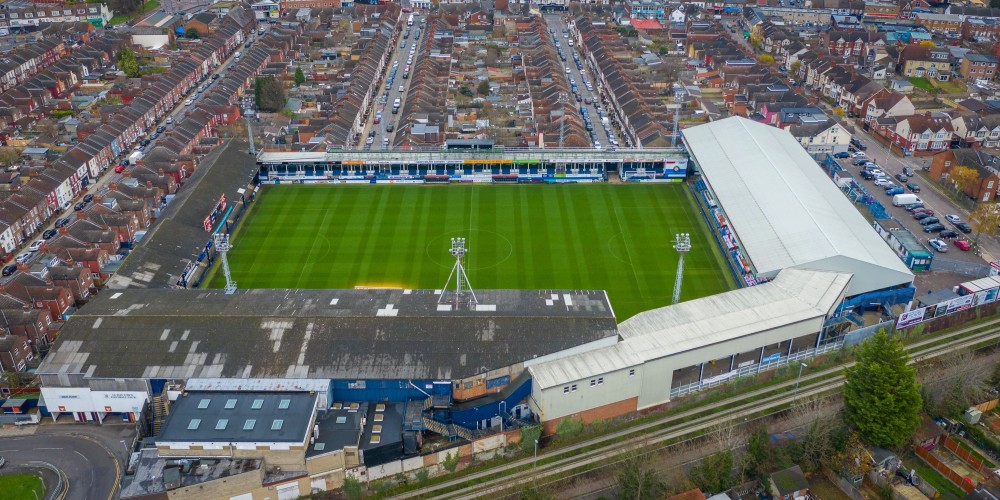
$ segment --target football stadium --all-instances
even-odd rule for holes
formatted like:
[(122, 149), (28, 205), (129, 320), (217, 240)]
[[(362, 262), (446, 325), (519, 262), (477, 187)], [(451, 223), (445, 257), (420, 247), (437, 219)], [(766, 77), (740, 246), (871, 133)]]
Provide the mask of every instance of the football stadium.
[[(704, 219), (700, 217), (688, 189), (680, 184), (589, 184), (565, 185), (467, 185), (445, 186), (402, 185), (288, 185), (264, 186), (250, 212), (232, 239), (233, 249), (228, 256), (233, 278), (241, 288), (374, 288), (433, 289), (443, 287), (455, 260), (448, 252), (451, 237), (465, 238), (468, 250), (465, 265), (472, 287), (480, 289), (606, 289), (619, 320), (670, 303), (679, 256), (673, 248), (676, 233), (690, 233), (694, 242), (685, 259), (685, 286), (682, 290), (682, 301), (714, 294), (736, 287), (731, 274), (725, 272), (720, 252), (713, 244)], [(211, 285), (218, 289), (226, 285), (222, 273), (216, 273)]]
[[(346, 476), (371, 479), (412, 471), (438, 460), (422, 444), (472, 441), (475, 449), (501, 448), (519, 427), (540, 424), (547, 433), (569, 418), (591, 422), (657, 409), (682, 396), (842, 348), (869, 327), (862, 316), (870, 308), (886, 310), (914, 299), (913, 275), (793, 136), (784, 131), (737, 116), (683, 130), (684, 149), (596, 151), (266, 152), (257, 156), (251, 187), (234, 181), (219, 198), (219, 179), (205, 196), (191, 196), (192, 215), (170, 217), (171, 233), (154, 232), (123, 266), (115, 293), (103, 293), (64, 323), (57, 343), (38, 369), (43, 402), (54, 419), (102, 422), (110, 418), (149, 423), (154, 447), (144, 451), (142, 459), (153, 465), (176, 459), (248, 460), (266, 473), (252, 484), (275, 485), (274, 467), (296, 492), (339, 487)], [(690, 234), (690, 251), (684, 253), (681, 302), (671, 300), (680, 256), (674, 246), (678, 233)], [(298, 420), (280, 418), (289, 405), (312, 409)], [(170, 257), (193, 247), (198, 260), (172, 262)], [(195, 277), (203, 268), (214, 274), (207, 280)], [(230, 247), (214, 244), (227, 232)], [(236, 287), (226, 285), (225, 262)]]

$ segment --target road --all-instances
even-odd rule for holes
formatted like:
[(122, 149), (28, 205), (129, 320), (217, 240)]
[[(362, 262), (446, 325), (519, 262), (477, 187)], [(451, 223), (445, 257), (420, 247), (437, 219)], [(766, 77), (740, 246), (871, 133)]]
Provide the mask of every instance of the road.
[(4, 456), (9, 466), (28, 466), (31, 461), (38, 461), (50, 463), (62, 471), (68, 483), (67, 500), (104, 499), (113, 497), (123, 472), (117, 456), (112, 455), (109, 450), (95, 441), (84, 437), (58, 434), (45, 434), (37, 432), (33, 435), (0, 438), (0, 455)]
[[(852, 362), (804, 375), (798, 380), (794, 379), (767, 387), (738, 394), (723, 400), (653, 420), (619, 431), (603, 435), (563, 448), (547, 451), (539, 450), (536, 463), (533, 457), (516, 460), (460, 477), (408, 492), (396, 498), (410, 498), (420, 496), (434, 496), (438, 498), (468, 498), (483, 497), (496, 498), (524, 484), (567, 473), (587, 465), (597, 467), (613, 463), (624, 454), (665, 444), (672, 440), (716, 427), (727, 421), (738, 422), (745, 418), (755, 417), (765, 412), (776, 412), (792, 403), (789, 392), (792, 388), (798, 386), (796, 397), (803, 399), (839, 390), (843, 382), (842, 370)], [(912, 364), (948, 354), (963, 351), (987, 342), (994, 343), (1000, 336), (1000, 319), (994, 319), (983, 324), (955, 330), (915, 342), (907, 346)]]
[[(197, 102), (203, 97), (203, 92), (198, 92), (197, 86), (180, 99), (174, 108), (163, 116), (150, 132), (154, 132), (157, 126), (163, 126), (168, 129), (176, 122), (182, 120), (188, 110), (194, 108), (194, 103), (190, 106), (185, 106), (185, 100), (190, 98)], [(125, 176), (121, 173), (116, 173), (114, 169), (117, 163), (111, 165), (96, 179), (91, 179), (91, 183), (87, 187), (86, 193), (81, 193), (79, 198), (71, 200), (72, 205), (79, 202), (85, 194), (99, 194), (105, 190), (107, 185), (112, 182), (120, 182)], [(41, 239), (41, 233), (49, 229), (54, 229), (56, 221), (62, 218), (68, 218), (72, 223), (76, 218), (75, 210), (69, 209), (61, 214), (57, 214), (40, 229), (36, 238), (27, 241), (15, 253), (26, 251), (27, 247), (33, 241)], [(231, 56), (210, 73), (202, 82), (213, 82), (211, 75), (219, 74), (221, 79), (227, 70), (235, 61), (235, 52)], [(28, 261), (29, 266), (39, 258), (41, 252), (35, 252)], [(133, 153), (135, 148), (122, 153), (118, 159), (123, 160)], [(156, 140), (152, 140), (149, 144), (141, 150), (148, 151), (156, 146)], [(131, 165), (125, 168), (129, 171), (136, 166)], [(268, 25), (264, 24), (260, 26), (267, 29)], [(238, 51), (247, 50), (244, 46)]]
[[(915, 172), (922, 172), (930, 162), (930, 158), (900, 157), (891, 153), (879, 142), (870, 137), (858, 127), (854, 125), (855, 131), (854, 136), (866, 146), (866, 155), (891, 177), (902, 173), (904, 167), (908, 167)], [(917, 175), (910, 181), (918, 184), (921, 188), (919, 196), (927, 208), (933, 209), (936, 217), (942, 220), (944, 225), (950, 229), (954, 229), (951, 224), (944, 221), (943, 214), (956, 214), (964, 221), (968, 221), (969, 211), (953, 203), (936, 183), (930, 182)], [(925, 243), (929, 237), (914, 219), (912, 215), (901, 208), (892, 206), (891, 197), (884, 195), (884, 191), (868, 181), (861, 180), (862, 184), (887, 208), (888, 212)], [(970, 262), (985, 263), (1000, 257), (1000, 245), (994, 237), (983, 236), (978, 239), (982, 257), (970, 252), (963, 252), (949, 243), (946, 258)], [(839, 162), (859, 179), (860, 167), (854, 166), (849, 159)], [(832, 116), (836, 116), (828, 106), (820, 100), (821, 106)], [(975, 234), (961, 235), (973, 242)], [(894, 179), (895, 184), (901, 184)]]
[[(383, 79), (378, 90), (374, 112), (368, 117), (363, 134), (357, 147), (364, 148), (371, 131), (376, 132), (372, 139), (371, 149), (385, 148), (387, 143), (391, 147), (396, 137), (399, 114), (392, 114), (392, 106), (396, 98), (400, 99), (402, 109), (413, 78), (403, 78), (404, 73), (410, 72), (412, 77), (412, 70), (419, 58), (425, 57), (423, 43), (426, 39), (426, 24), (422, 23), (426, 15), (415, 16), (414, 26), (410, 27), (405, 25), (408, 14), (404, 14), (400, 33), (392, 42), (393, 50)], [(398, 63), (393, 80), (389, 81), (394, 63)], [(380, 110), (382, 116), (379, 124), (373, 123)], [(412, 64), (407, 62), (411, 49), (414, 49)], [(387, 131), (388, 126), (393, 124), (393, 131)], [(415, 36), (419, 30), (420, 37)], [(402, 85), (403, 91), (398, 90)]]
[[(582, 101), (577, 103), (577, 108), (582, 118), (582, 111), (585, 107), (590, 115), (593, 126), (594, 137), (591, 138), (591, 144), (595, 144), (594, 139), (604, 147), (612, 146), (611, 139), (614, 135), (605, 129), (601, 118), (605, 116), (597, 86), (598, 79), (594, 78), (593, 70), (586, 63), (577, 49), (582, 40), (575, 28), (560, 14), (549, 14), (544, 16), (547, 26), (555, 32), (549, 35), (554, 36), (559, 40), (561, 48), (566, 55), (567, 59), (563, 64), (570, 70), (567, 75), (571, 83), (575, 82)], [(578, 68), (574, 60), (574, 53), (583, 62), (582, 69)], [(588, 81), (593, 84), (593, 90), (589, 90), (584, 83)], [(568, 46), (572, 39), (574, 46)], [(575, 101), (575, 97), (571, 95), (570, 99)], [(591, 104), (585, 104), (589, 98)], [(568, 33), (563, 33), (564, 28)]]

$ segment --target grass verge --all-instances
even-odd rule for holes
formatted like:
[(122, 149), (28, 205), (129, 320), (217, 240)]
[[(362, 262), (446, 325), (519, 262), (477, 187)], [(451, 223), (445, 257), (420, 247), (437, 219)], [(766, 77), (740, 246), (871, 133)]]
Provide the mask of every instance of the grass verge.
[(2, 492), (2, 497), (7, 500), (36, 500), (44, 497), (45, 489), (41, 478), (31, 474), (15, 474), (13, 475), (0, 475), (0, 492)]

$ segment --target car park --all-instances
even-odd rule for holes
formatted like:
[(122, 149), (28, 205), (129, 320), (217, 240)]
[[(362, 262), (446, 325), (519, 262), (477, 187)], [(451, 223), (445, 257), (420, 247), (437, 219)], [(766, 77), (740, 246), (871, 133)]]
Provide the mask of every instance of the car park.
[(943, 225), (939, 223), (935, 223), (933, 224), (929, 224), (923, 227), (923, 231), (926, 233), (931, 233), (940, 232), (945, 229)]
[(948, 214), (944, 216), (944, 217), (947, 221), (952, 223), (955, 224), (962, 222), (960, 217), (958, 215), (952, 214)]
[(42, 238), (45, 240), (51, 239), (53, 237), (59, 232), (54, 229), (48, 229), (42, 233)]
[(967, 251), (971, 250), (971, 244), (968, 240), (960, 239), (953, 242), (956, 247), (963, 251)]
[(957, 228), (962, 232), (966, 234), (972, 233), (972, 229), (970, 225), (964, 222), (960, 222), (962, 223), (956, 223), (955, 226)]
[(938, 252), (942, 253), (947, 252), (947, 243), (939, 239), (930, 239), (928, 242), (930, 246), (934, 248)]

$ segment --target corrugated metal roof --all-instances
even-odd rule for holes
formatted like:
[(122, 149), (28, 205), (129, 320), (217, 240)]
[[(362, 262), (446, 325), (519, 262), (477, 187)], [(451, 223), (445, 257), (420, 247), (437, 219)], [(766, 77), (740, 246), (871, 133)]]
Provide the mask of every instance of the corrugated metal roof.
[(619, 325), (619, 333), (624, 340), (614, 346), (531, 366), (529, 370), (540, 387), (547, 388), (639, 365), (644, 362), (728, 341), (809, 320), (825, 318), (840, 301), (851, 279), (850, 274), (794, 269), (780, 271), (775, 279), (767, 283), (660, 308), (638, 314)]
[(739, 117), (733, 117), (684, 130), (684, 140), (729, 220), (758, 274), (765, 275), (793, 266), (855, 273), (849, 296), (912, 282), (913, 275), (802, 147), (788, 132)]

